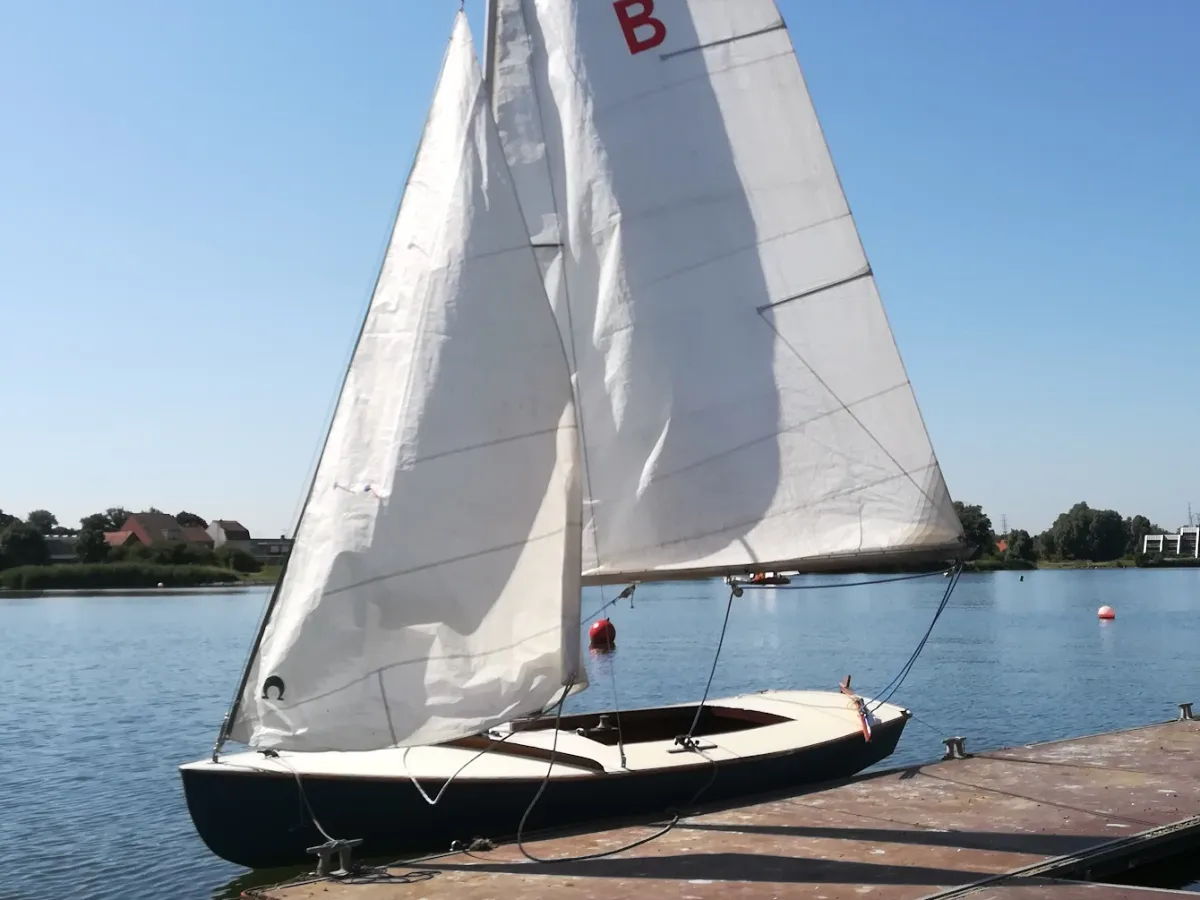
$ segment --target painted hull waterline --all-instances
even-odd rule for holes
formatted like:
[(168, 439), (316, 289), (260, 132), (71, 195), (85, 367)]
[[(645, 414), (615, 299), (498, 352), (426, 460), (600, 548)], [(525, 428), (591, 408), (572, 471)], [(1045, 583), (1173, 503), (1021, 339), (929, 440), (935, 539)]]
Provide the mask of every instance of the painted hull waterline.
[[(446, 851), (454, 841), (484, 837), (497, 842), (511, 839), (543, 780), (550, 782), (525, 824), (525, 833), (592, 825), (614, 820), (660, 816), (696, 803), (711, 805), (848, 778), (893, 753), (910, 713), (887, 703), (872, 711), (870, 742), (863, 736), (861, 720), (844, 695), (831, 692), (769, 691), (708, 702), (696, 733), (697, 750), (684, 750), (666, 733), (684, 734), (697, 707), (684, 705), (620, 712), (626, 758), (622, 768), (613, 714), (571, 715), (561, 721), (553, 768), (548, 764), (555, 736), (553, 718), (518, 727), (502, 741), (482, 736), (452, 745), (346, 753), (283, 753), (276, 760), (257, 753), (240, 753), (180, 766), (188, 807), (198, 833), (213, 853), (237, 865), (262, 869), (313, 862), (306, 849), (325, 842), (312, 817), (332, 838), (363, 839), (356, 857), (396, 857)], [(435, 805), (430, 805), (413, 784), (415, 779), (431, 799), (461, 769)]]

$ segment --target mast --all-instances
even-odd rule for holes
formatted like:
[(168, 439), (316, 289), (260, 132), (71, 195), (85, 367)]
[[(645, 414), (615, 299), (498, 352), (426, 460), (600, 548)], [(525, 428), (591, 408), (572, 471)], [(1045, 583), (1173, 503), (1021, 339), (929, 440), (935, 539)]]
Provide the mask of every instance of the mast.
[(483, 69), (482, 75), (486, 95), (490, 108), (493, 98), (496, 57), (495, 45), (496, 39), (496, 30), (498, 22), (498, 0), (485, 0), (484, 44)]

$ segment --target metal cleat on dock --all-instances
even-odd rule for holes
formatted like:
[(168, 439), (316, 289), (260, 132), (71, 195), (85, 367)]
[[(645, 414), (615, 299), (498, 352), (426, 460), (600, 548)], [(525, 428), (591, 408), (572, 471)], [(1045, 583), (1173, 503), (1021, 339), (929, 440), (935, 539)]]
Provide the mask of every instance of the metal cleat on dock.
[(1180, 712), (1179, 716), (1179, 720), (1194, 720), (1192, 709), (1193, 704), (1189, 702), (1178, 704)]
[[(350, 874), (351, 868), (351, 852), (353, 848), (362, 844), (362, 839), (331, 840), (322, 845), (307, 848), (307, 853), (318, 856), (317, 875), (322, 877), (331, 876), (340, 877)], [(331, 864), (334, 853), (338, 854), (339, 868), (331, 871)]]
[(961, 736), (956, 736), (943, 739), (943, 744), (947, 747), (942, 760), (963, 759), (969, 758), (970, 754), (965, 751), (965, 737)]

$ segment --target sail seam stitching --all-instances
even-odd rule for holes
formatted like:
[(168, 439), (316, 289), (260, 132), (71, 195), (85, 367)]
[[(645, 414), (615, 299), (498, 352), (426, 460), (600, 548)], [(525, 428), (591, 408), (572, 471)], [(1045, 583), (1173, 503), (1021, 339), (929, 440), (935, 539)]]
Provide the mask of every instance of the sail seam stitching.
[(773, 25), (740, 35), (734, 35), (729, 37), (683, 49), (660, 54), (660, 60), (665, 61), (679, 56), (720, 46), (782, 30), (786, 30), (786, 24), (781, 20)]
[(707, 79), (711, 80), (713, 76), (728, 74), (746, 68), (794, 56), (794, 50), (789, 50), (742, 61), (719, 68), (708, 68), (704, 73), (675, 80), (666, 85), (654, 88), (599, 108), (599, 111), (607, 114), (630, 107), (649, 98), (668, 92), (682, 86)]
[[(725, 252), (707, 257), (701, 261), (680, 267), (641, 282), (635, 287), (642, 289), (669, 282), (673, 278), (724, 262), (739, 255), (759, 250), (775, 243), (842, 220), (848, 217), (848, 212), (827, 219), (759, 238), (752, 243), (743, 244)], [(637, 225), (644, 225), (660, 212), (666, 215), (673, 211), (672, 207), (664, 206), (651, 213), (643, 212), (634, 217), (629, 217), (622, 213), (603, 226), (592, 230), (588, 236), (592, 239), (609, 235), (624, 224), (627, 220)], [(607, 333), (614, 334), (628, 326), (622, 326)], [(767, 308), (773, 304), (768, 304), (760, 308)]]
[(811, 289), (792, 296), (757, 307), (757, 312), (760, 314), (792, 302), (797, 301), (867, 278), (872, 277), (874, 273), (868, 264), (865, 268), (849, 276)]
[(376, 576), (336, 588), (325, 589), (322, 597), (329, 597), (388, 580), (440, 567), (483, 557), (491, 554), (524, 547), (530, 544), (558, 536), (566, 532), (567, 528), (559, 528), (537, 536), (533, 536), (474, 552), (444, 559)]
[[(770, 319), (760, 311), (760, 318), (792, 353), (812, 374), (833, 399), (843, 407), (852, 419), (878, 446), (902, 474), (906, 475), (919, 492), (935, 508), (937, 504), (929, 494), (898, 461), (892, 453), (874, 433), (868, 428), (813, 367), (791, 342), (787, 340)], [(937, 465), (936, 457), (930, 445), (930, 452), (933, 457), (933, 465)]]
[[(788, 515), (831, 499), (852, 495), (865, 490), (877, 487), (903, 477), (911, 477), (913, 473), (926, 471), (937, 466), (936, 459), (911, 471), (902, 471), (877, 480), (868, 484), (842, 490), (829, 492), (807, 503), (802, 504), (749, 520), (724, 526), (722, 528), (638, 548), (640, 550), (649, 550), (660, 549), (721, 534), (725, 532)], [(591, 571), (596, 574), (602, 574), (599, 569)], [(819, 560), (824, 556), (813, 557)]]
[[(765, 435), (751, 439), (728, 449), (674, 470), (653, 477), (647, 482), (647, 486), (657, 484), (676, 476), (693, 470), (714, 461), (719, 460), (766, 441), (802, 430), (809, 425), (843, 412), (845, 407), (840, 405), (835, 409), (828, 410)], [(879, 398), (897, 390), (902, 390), (911, 386), (907, 380), (852, 401), (848, 406), (856, 406)]]
[(497, 446), (507, 443), (516, 442), (568, 430), (575, 430), (574, 426), (564, 425), (560, 425), (509, 437), (498, 438), (484, 442), (418, 457), (411, 461), (410, 466), (416, 465), (445, 458), (457, 454), (466, 453)]
[[(382, 674), (389, 670), (406, 666), (425, 663), (432, 661), (439, 662), (467, 660), (509, 652), (523, 644), (561, 630), (555, 626), (526, 636), (502, 647), (496, 647), (471, 653), (460, 653), (401, 660), (384, 665), (370, 671), (359, 677), (336, 688), (305, 698), (280, 709), (291, 711), (306, 704), (327, 698), (356, 685), (367, 681), (374, 676), (379, 678), (382, 685)], [(339, 750), (342, 748), (329, 748)]]

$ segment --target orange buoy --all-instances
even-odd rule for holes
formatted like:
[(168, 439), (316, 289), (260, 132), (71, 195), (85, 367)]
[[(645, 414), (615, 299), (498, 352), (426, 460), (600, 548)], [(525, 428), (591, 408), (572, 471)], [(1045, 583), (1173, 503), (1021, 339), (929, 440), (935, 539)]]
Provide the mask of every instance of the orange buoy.
[(1102, 620), (1110, 620), (1115, 619), (1115, 612), (1110, 606), (1104, 605), (1098, 611), (1098, 618)]
[(611, 649), (615, 643), (615, 628), (608, 618), (596, 620), (589, 628), (589, 642), (592, 647), (596, 648)]

